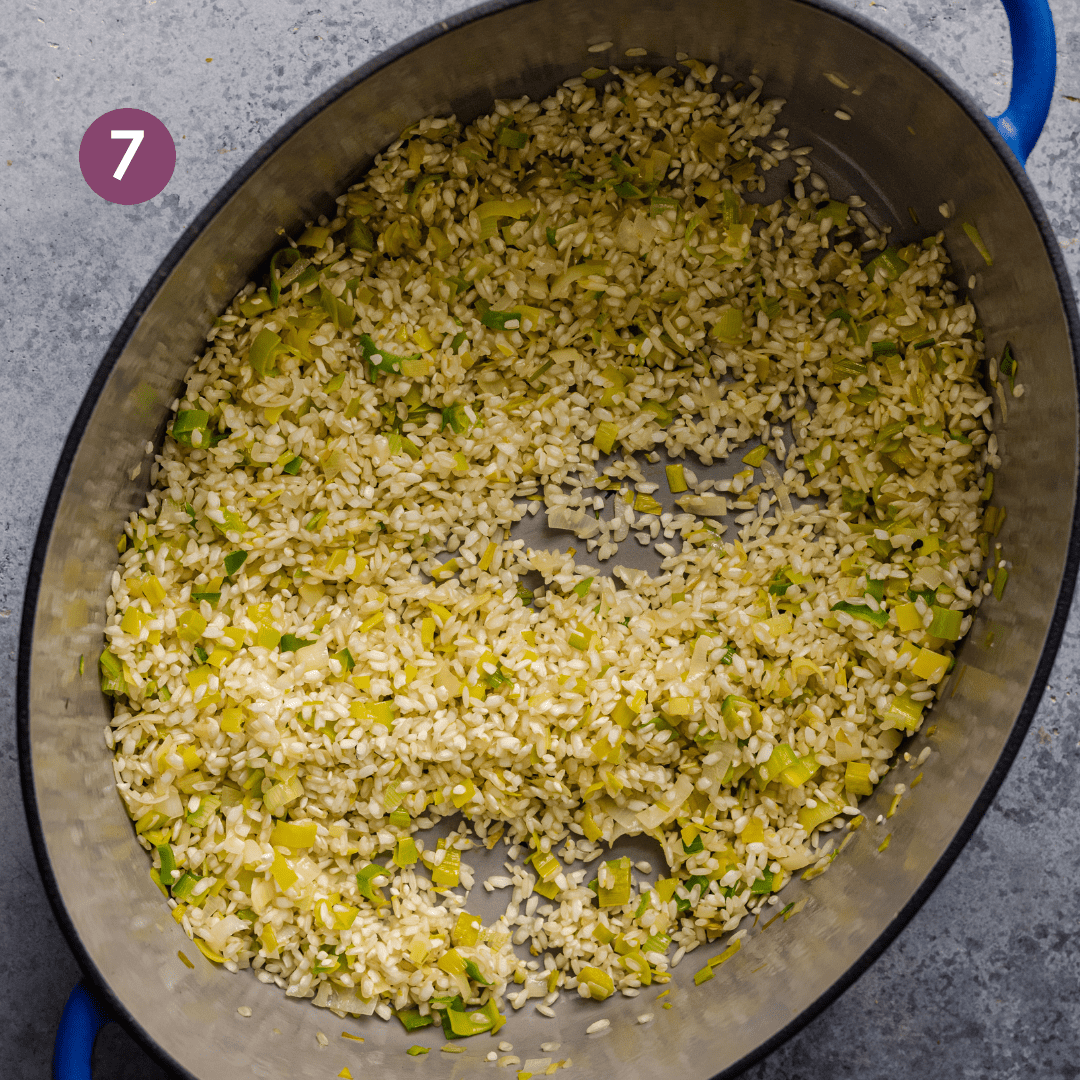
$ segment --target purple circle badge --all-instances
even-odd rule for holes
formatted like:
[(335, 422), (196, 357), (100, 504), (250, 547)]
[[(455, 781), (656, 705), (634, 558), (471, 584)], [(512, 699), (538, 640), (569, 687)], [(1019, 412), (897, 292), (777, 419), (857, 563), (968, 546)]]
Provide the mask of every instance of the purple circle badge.
[(176, 151), (172, 137), (163, 123), (151, 114), (141, 110), (127, 108), (109, 111), (98, 118), (87, 128), (80, 145), (79, 162), (85, 181), (96, 194), (112, 203), (130, 205), (146, 202), (160, 193), (171, 179), (175, 167)]

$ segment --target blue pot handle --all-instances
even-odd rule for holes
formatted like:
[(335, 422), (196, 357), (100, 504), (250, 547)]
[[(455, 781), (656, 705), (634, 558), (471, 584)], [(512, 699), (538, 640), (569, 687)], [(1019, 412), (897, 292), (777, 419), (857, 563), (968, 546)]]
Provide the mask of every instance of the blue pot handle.
[(1050, 108), (1056, 75), (1056, 37), (1048, 0), (1002, 0), (1009, 21), (1013, 62), (1012, 84), (1008, 106), (1002, 114), (990, 119), (1023, 166), (1040, 136)]
[(112, 1020), (84, 982), (80, 982), (73, 989), (65, 1005), (55, 1039), (52, 1067), (52, 1080), (91, 1080), (91, 1055), (97, 1035), (104, 1026)]

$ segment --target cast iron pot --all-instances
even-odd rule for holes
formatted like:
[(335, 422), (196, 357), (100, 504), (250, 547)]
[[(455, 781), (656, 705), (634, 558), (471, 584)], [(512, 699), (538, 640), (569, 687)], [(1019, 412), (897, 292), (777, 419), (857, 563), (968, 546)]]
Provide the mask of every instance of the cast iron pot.
[[(861, 192), (878, 224), (892, 224), (901, 243), (944, 226), (960, 282), (972, 276), (992, 356), (1011, 343), (1027, 393), (1010, 403), (994, 497), (1010, 512), (1000, 537), (1013, 565), (1005, 598), (982, 606), (932, 722), (908, 749), (935, 748), (923, 781), (885, 826), (863, 828), (823, 878), (787, 887), (783, 900), (810, 899), (799, 917), (752, 936), (712, 982), (695, 988), (692, 962), (676, 971), (669, 1000), (650, 1025), (634, 1025), (642, 1000), (611, 999), (602, 1009), (612, 1028), (599, 1038), (583, 1032), (600, 1011), (566, 994), (553, 1021), (526, 1009), (512, 1018), (512, 1040), (529, 1058), (544, 1040), (559, 1041), (581, 1077), (733, 1076), (811, 1019), (867, 968), (924, 901), (972, 832), (1008, 769), (1042, 693), (1061, 635), (1076, 574), (1077, 393), (1075, 308), (1056, 242), (1021, 165), (1045, 121), (1054, 79), (1054, 36), (1045, 0), (1007, 0), (1015, 56), (1012, 100), (994, 124), (948, 78), (903, 43), (823, 0), (534, 0), (518, 3), (499, 1), (431, 28), (353, 73), (283, 128), (233, 179), (192, 225), (145, 289), (100, 365), (65, 446), (43, 513), (26, 594), (19, 671), (19, 737), (26, 806), (44, 882), (58, 919), (89, 979), (68, 1001), (53, 1068), (62, 1080), (88, 1077), (92, 1039), (107, 1017), (115, 1017), (168, 1068), (200, 1080), (276, 1077), (326, 1079), (348, 1064), (355, 1077), (378, 1069), (385, 1077), (479, 1075), (491, 1039), (470, 1039), (459, 1056), (405, 1057), (403, 1050), (426, 1033), (406, 1035), (397, 1023), (342, 1021), (244, 975), (229, 975), (202, 958), (169, 915), (118, 796), (102, 732), (111, 712), (95, 674), (118, 535), (128, 514), (144, 504), (146, 480), (128, 480), (149, 439), (160, 445), (170, 406), (212, 320), (276, 247), (278, 225), (291, 228), (320, 213), (404, 127), (432, 112), (471, 120), (500, 96), (543, 95), (596, 61), (618, 64), (627, 48), (646, 47), (644, 63), (657, 69), (685, 51), (739, 77), (759, 73), (769, 94), (784, 96), (792, 140), (814, 145), (818, 166), (837, 194)], [(959, 229), (961, 221), (975, 222), (996, 260), (988, 267)], [(364, 1032), (364, 1045), (339, 1040), (342, 1026)], [(869, 802), (871, 823), (890, 798), (884, 790)], [(324, 1051), (315, 1039), (322, 1029), (334, 1042)], [(190, 970), (176, 956), (183, 948), (195, 959)], [(877, 854), (887, 830), (892, 846)]]

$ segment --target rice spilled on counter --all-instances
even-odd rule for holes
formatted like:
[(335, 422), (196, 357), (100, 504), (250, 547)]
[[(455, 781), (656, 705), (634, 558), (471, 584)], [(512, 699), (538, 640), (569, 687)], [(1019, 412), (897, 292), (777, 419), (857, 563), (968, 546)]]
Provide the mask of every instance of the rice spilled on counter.
[[(500, 1006), (572, 992), (599, 999), (667, 979), (677, 957), (731, 930), (800, 870), (827, 865), (828, 840), (886, 773), (901, 736), (917, 728), (989, 583), (978, 581), (1003, 511), (985, 506), (997, 460), (975, 311), (949, 280), (941, 234), (897, 252), (861, 212), (862, 200), (833, 201), (754, 80), (738, 92), (695, 60), (679, 71), (585, 73), (542, 102), (504, 101), (472, 125), (431, 117), (409, 128), (337, 207), (275, 256), (268, 287), (248, 286), (210, 332), (207, 352), (192, 367), (144, 509), (129, 521), (109, 602), (102, 684), (117, 700), (109, 737), (119, 789), (177, 919), (209, 958), (347, 1014), (400, 1015), (410, 1030), (439, 1018), (454, 1035), (499, 1029)], [(466, 911), (471, 846), (508, 845), (506, 914), (488, 927)], [(509, 532), (523, 514), (541, 512), (615, 572), (592, 575), (569, 554), (527, 548)], [(661, 842), (668, 867), (651, 886), (625, 858), (594, 864), (617, 836), (646, 832)], [(664, 511), (638, 460), (660, 449), (681, 462), (667, 471), (678, 511)], [(660, 577), (619, 566), (618, 549), (632, 534), (664, 555)], [(796, 166), (789, 197), (768, 205), (747, 200), (787, 158)], [(694, 475), (736, 452), (748, 464), (719, 484)], [(462, 825), (437, 845), (421, 833), (458, 812)], [(544, 577), (534, 596), (522, 582), (530, 570)], [(538, 958), (523, 963), (512, 947), (525, 942)]]

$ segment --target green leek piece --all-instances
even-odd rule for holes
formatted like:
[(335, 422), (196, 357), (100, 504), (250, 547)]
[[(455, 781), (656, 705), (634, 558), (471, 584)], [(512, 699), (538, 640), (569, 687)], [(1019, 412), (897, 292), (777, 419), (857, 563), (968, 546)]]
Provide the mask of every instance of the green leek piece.
[(931, 606), (932, 620), (927, 632), (933, 636), (944, 640), (955, 641), (959, 640), (961, 633), (960, 629), (963, 618), (963, 612), (942, 607), (935, 604)]
[(806, 452), (803, 456), (804, 465), (812, 477), (817, 477), (836, 464), (838, 457), (832, 440), (826, 439), (814, 449)]
[(202, 796), (198, 808), (193, 812), (187, 814), (185, 819), (188, 824), (200, 828), (205, 828), (222, 802), (218, 795), (212, 793)]
[(650, 495), (642, 492), (637, 492), (633, 506), (634, 510), (640, 513), (652, 515), (660, 515), (663, 511), (662, 505)]
[(467, 335), (465, 331), (461, 331), (453, 337), (451, 342), (450, 351), (455, 354), (459, 353), (460, 346), (467, 340)]
[(249, 362), (252, 369), (260, 379), (278, 375), (279, 373), (273, 362), (278, 353), (283, 351), (285, 347), (279, 335), (264, 327), (255, 338), (249, 349)]
[(460, 882), (460, 851), (456, 848), (446, 848), (442, 862), (432, 870), (432, 882), (436, 889), (448, 890), (457, 887)]
[(181, 900), (185, 900), (190, 897), (196, 885), (200, 879), (189, 871), (185, 871), (172, 887), (172, 894), (174, 898)]
[(895, 342), (883, 340), (873, 342), (871, 348), (873, 356), (881, 356), (896, 355), (898, 352), (898, 348)]
[(704, 850), (704, 845), (700, 834), (697, 834), (689, 844), (683, 841), (683, 848), (684, 854), (690, 855), (699, 853)]
[(665, 404), (656, 400), (651, 399), (642, 402), (640, 412), (651, 412), (655, 414), (657, 422), (661, 427), (667, 427), (674, 419), (676, 414), (668, 406), (669, 403)]
[(819, 795), (816, 799), (817, 805), (813, 808), (806, 806), (801, 807), (798, 812), (798, 819), (808, 836), (815, 829), (843, 812), (843, 804), (839, 801), (834, 803), (823, 799)]
[(712, 331), (713, 336), (724, 342), (732, 344), (740, 342), (743, 336), (743, 313), (741, 309), (735, 308), (729, 308), (723, 312), (720, 318), (714, 325)]
[(181, 640), (190, 643), (196, 642), (201, 636), (207, 625), (206, 621), (199, 612), (191, 610), (183, 613), (176, 618), (177, 635)]
[(1005, 507), (992, 506), (987, 506), (984, 513), (984, 517), (983, 526), (986, 532), (994, 536), (998, 535), (1007, 515), (1007, 511)]
[(607, 861), (604, 865), (615, 881), (610, 888), (600, 886), (598, 890), (599, 907), (621, 906), (629, 902), (631, 890), (631, 863), (628, 857)]
[(864, 268), (868, 278), (873, 282), (878, 271), (882, 272), (886, 281), (890, 282), (895, 280), (909, 267), (909, 263), (899, 256), (897, 249), (888, 247), (871, 260)]
[(283, 285), (291, 284), (295, 279), (309, 264), (309, 260), (303, 258), (297, 248), (284, 248), (275, 253), (270, 262), (270, 282), (268, 288), (269, 297), (272, 305), (276, 307), (280, 301), (280, 292)]
[(760, 707), (750, 699), (735, 695), (729, 695), (724, 700), (721, 707), (722, 717), (728, 729), (733, 731), (740, 726), (745, 718), (744, 714), (749, 713), (749, 720), (751, 731), (758, 731), (763, 723), (763, 719)]
[(518, 310), (498, 311), (489, 308), (481, 314), (481, 323), (488, 328), (498, 330), (516, 330), (521, 328), (523, 316)]
[(1002, 599), (1004, 591), (1009, 575), (1007, 567), (999, 567), (996, 571), (993, 582), (992, 590), (995, 598), (1000, 601)]
[(884, 720), (891, 721), (894, 727), (914, 731), (921, 721), (925, 703), (913, 701), (908, 690), (905, 694), (896, 696), (892, 703), (883, 715)]
[(1008, 377), (1010, 382), (1010, 389), (1015, 389), (1015, 380), (1018, 368), (1018, 363), (1011, 353), (1011, 346), (1007, 344), (1004, 349), (999, 365), (999, 370), (1002, 375)]
[(372, 885), (373, 879), (380, 876), (390, 876), (386, 868), (378, 863), (370, 863), (358, 872), (356, 876), (359, 892), (364, 898), (377, 905), (388, 903), (380, 889)]
[(488, 1032), (495, 1034), (506, 1022), (506, 1017), (499, 1013), (493, 999), (489, 999), (483, 1006), (470, 1008), (465, 1007), (460, 996), (452, 1001), (443, 1013), (443, 1034), (452, 1039), (464, 1038)]
[(695, 973), (694, 978), (694, 983), (699, 986), (715, 977), (715, 973), (713, 968), (708, 964)]
[(177, 868), (173, 851), (170, 845), (162, 844), (157, 846), (160, 864), (158, 875), (159, 883), (170, 889), (174, 880), (173, 873)]
[(320, 305), (332, 322), (337, 330), (351, 329), (355, 321), (356, 315), (355, 308), (350, 304), (336, 297), (326, 285), (320, 283), (319, 290), (319, 299)]
[(689, 490), (684, 475), (684, 466), (679, 464), (665, 466), (666, 477), (669, 490), (672, 494), (677, 494)]
[(646, 954), (653, 952), (664, 954), (670, 946), (672, 940), (667, 935), (652, 933), (646, 940), (642, 946), (642, 953)]
[(99, 657), (99, 665), (101, 676), (101, 688), (104, 693), (111, 696), (117, 696), (127, 694), (127, 687), (123, 672), (122, 662), (110, 650), (104, 650)]
[(830, 361), (830, 367), (834, 377), (840, 380), (847, 378), (856, 378), (867, 373), (867, 368), (864, 362), (842, 358), (835, 358)]
[(209, 431), (209, 413), (202, 410), (183, 410), (177, 412), (170, 434), (177, 443), (194, 448), (204, 448), (211, 445), (211, 437)]
[(400, 373), (402, 361), (417, 361), (422, 359), (422, 353), (418, 353), (407, 356), (399, 356), (380, 349), (376, 345), (370, 335), (365, 333), (359, 338), (363, 360), (368, 364), (369, 381), (374, 382), (377, 374)]
[(968, 223), (962, 223), (962, 228), (964, 232), (968, 237), (979, 253), (988, 267), (993, 266), (993, 259), (984, 241), (976, 227)]
[(273, 309), (273, 305), (266, 291), (261, 290), (239, 302), (240, 313), (246, 318), (251, 319)]
[(304, 459), (300, 456), (296, 456), (282, 466), (282, 472), (289, 475), (298, 475)]
[(499, 133), (497, 140), (499, 145), (513, 149), (522, 149), (527, 145), (528, 139), (527, 133), (507, 127), (503, 127)]
[(762, 876), (758, 878), (751, 884), (750, 889), (751, 894), (759, 895), (773, 892), (774, 879), (774, 875), (770, 870), (766, 869), (762, 872)]
[(768, 455), (770, 448), (767, 444), (761, 444), (744, 455), (741, 460), (745, 463), (755, 468), (760, 467)]
[(224, 560), (224, 564), (226, 575), (230, 577), (234, 575), (245, 562), (248, 555), (248, 551), (234, 551), (227, 555)]
[(579, 598), (584, 599), (588, 596), (594, 577), (591, 576), (584, 579), (576, 585), (574, 587), (573, 591)]
[(847, 227), (848, 221), (849, 206), (845, 203), (831, 200), (818, 209), (814, 217), (815, 222), (821, 223), (827, 218), (831, 219), (835, 227), (840, 228)]
[(315, 644), (315, 639), (301, 639), (291, 634), (283, 634), (280, 640), (279, 647), (280, 653), (293, 652), (310, 645)]
[(814, 776), (821, 767), (814, 753), (810, 752), (790, 766), (784, 769), (781, 775), (781, 779), (787, 786), (795, 788), (801, 786)]
[(397, 842), (393, 859), (396, 865), (402, 868), (414, 865), (419, 859), (419, 852), (412, 837), (404, 837)]
[(196, 645), (193, 650), (193, 654), (200, 664), (205, 664), (208, 659), (208, 655), (205, 649), (201, 645)]
[(851, 401), (856, 404), (864, 406), (872, 404), (880, 395), (879, 390), (875, 387), (868, 385), (864, 385), (857, 390), (851, 397)]
[(319, 249), (323, 247), (331, 234), (331, 230), (327, 227), (323, 226), (308, 226), (297, 240), (297, 246), (309, 247)]
[(767, 784), (777, 777), (786, 769), (797, 762), (798, 758), (793, 749), (787, 743), (779, 743), (774, 748), (767, 762), (759, 766), (757, 770), (763, 784)]
[(355, 666), (355, 661), (349, 649), (345, 648), (334, 654), (331, 658), (338, 661), (342, 668), (343, 672), (351, 672)]
[(470, 419), (469, 412), (476, 413), (471, 409), (467, 412), (466, 403), (458, 402), (441, 410), (442, 420), (440, 432), (449, 426), (456, 434), (466, 434), (475, 426), (481, 425), (479, 418)]
[(403, 1025), (408, 1033), (434, 1024), (435, 1018), (431, 1013), (422, 1016), (416, 1008), (401, 1010), (395, 1010), (394, 1014)]
[(832, 606), (831, 610), (844, 612), (854, 618), (865, 621), (880, 629), (884, 627), (888, 621), (889, 617), (888, 611), (884, 609), (874, 611), (869, 606), (853, 604), (846, 601), (840, 601)]
[(855, 795), (867, 796), (872, 794), (874, 788), (869, 775), (872, 765), (868, 762), (847, 761), (845, 772), (845, 786), (848, 791)]
[(593, 443), (603, 454), (610, 454), (618, 437), (618, 426), (609, 421), (604, 421), (599, 424), (593, 439)]
[(344, 243), (351, 249), (358, 249), (370, 253), (376, 251), (376, 243), (374, 235), (370, 227), (358, 217), (352, 217), (344, 229)]
[(852, 513), (859, 513), (867, 506), (867, 494), (858, 488), (853, 489), (846, 487), (841, 487), (841, 502), (842, 510)]
[(415, 1057), (428, 1054), (430, 1052), (430, 1048), (417, 1045), (409, 1047), (406, 1051), (407, 1055)]
[(590, 992), (590, 997), (594, 1000), (604, 1000), (612, 995), (615, 989), (612, 977), (605, 972), (593, 966), (583, 966), (578, 974), (578, 982), (587, 986)]

